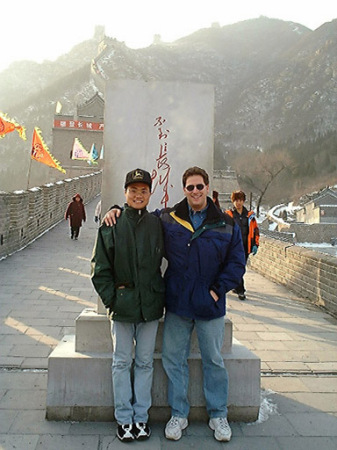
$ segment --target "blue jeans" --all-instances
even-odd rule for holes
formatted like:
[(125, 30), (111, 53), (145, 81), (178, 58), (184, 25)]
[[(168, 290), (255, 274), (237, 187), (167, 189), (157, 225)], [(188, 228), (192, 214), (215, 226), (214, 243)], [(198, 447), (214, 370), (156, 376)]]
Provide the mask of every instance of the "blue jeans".
[(187, 359), (190, 351), (191, 334), (194, 326), (196, 329), (202, 360), (203, 372), (203, 389), (206, 401), (206, 407), (210, 418), (227, 417), (228, 381), (228, 375), (223, 360), (221, 350), (223, 343), (225, 326), (223, 317), (211, 320), (195, 320), (179, 316), (166, 311), (164, 326), (162, 359), (164, 368), (168, 378), (168, 401), (172, 411), (172, 415), (187, 419), (189, 413), (188, 390), (189, 372)]
[[(115, 415), (116, 421), (121, 425), (148, 421), (148, 411), (151, 405), (151, 392), (153, 376), (153, 356), (158, 325), (158, 319), (150, 322), (130, 323), (116, 321), (112, 321), (111, 328), (113, 347), (112, 375), (114, 399)], [(135, 354), (133, 377), (133, 384), (131, 370), (133, 360), (133, 349)]]

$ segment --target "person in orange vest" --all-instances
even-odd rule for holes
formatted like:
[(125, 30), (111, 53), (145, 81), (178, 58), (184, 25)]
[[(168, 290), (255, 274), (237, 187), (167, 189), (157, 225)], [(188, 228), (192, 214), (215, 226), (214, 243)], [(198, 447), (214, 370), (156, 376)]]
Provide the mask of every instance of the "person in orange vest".
[[(248, 211), (244, 204), (246, 197), (245, 193), (241, 190), (238, 190), (231, 193), (231, 200), (233, 204), (233, 208), (226, 211), (234, 220), (240, 228), (245, 252), (246, 264), (250, 254), (256, 255), (259, 245), (259, 230), (254, 211)], [(239, 300), (246, 300), (244, 281), (243, 276), (239, 285), (233, 290), (238, 296)]]

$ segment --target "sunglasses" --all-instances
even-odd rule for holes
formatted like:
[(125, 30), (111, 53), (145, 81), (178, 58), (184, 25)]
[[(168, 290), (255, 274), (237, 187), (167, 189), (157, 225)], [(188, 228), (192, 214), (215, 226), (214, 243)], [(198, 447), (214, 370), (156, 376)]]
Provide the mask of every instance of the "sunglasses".
[(204, 189), (205, 185), (203, 184), (199, 184), (195, 185), (189, 185), (185, 187), (186, 190), (190, 192), (192, 192), (193, 191), (195, 187), (200, 191)]

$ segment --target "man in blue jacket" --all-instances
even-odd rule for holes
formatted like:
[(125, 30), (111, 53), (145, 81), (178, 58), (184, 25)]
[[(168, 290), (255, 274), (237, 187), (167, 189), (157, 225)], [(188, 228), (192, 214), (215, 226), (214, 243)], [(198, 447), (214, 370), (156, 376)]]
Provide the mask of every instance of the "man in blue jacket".
[[(183, 431), (188, 425), (189, 404), (188, 399), (188, 359), (192, 330), (196, 328), (203, 366), (203, 386), (210, 427), (214, 432), (215, 439), (219, 441), (230, 441), (232, 433), (227, 420), (228, 376), (221, 352), (224, 339), (226, 306), (226, 292), (235, 288), (245, 271), (245, 257), (240, 230), (231, 217), (219, 210), (208, 196), (209, 190), (209, 178), (206, 171), (198, 167), (193, 167), (186, 170), (182, 178), (183, 190), (186, 197), (173, 207), (154, 211), (160, 217), (163, 226), (166, 256), (169, 264), (165, 273), (166, 303), (162, 356), (163, 365), (168, 378), (168, 401), (171, 408), (172, 415), (164, 430), (167, 439), (176, 440), (180, 439)], [(106, 223), (113, 224), (113, 213), (109, 212), (105, 219)]]

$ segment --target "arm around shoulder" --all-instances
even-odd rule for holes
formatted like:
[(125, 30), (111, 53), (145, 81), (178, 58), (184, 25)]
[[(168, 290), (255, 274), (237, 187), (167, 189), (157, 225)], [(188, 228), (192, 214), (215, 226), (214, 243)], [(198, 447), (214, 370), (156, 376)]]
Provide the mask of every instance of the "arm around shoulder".
[(117, 222), (117, 220), (121, 213), (122, 209), (120, 206), (116, 205), (115, 205), (109, 209), (103, 218), (103, 222), (106, 226), (110, 227), (116, 224)]

